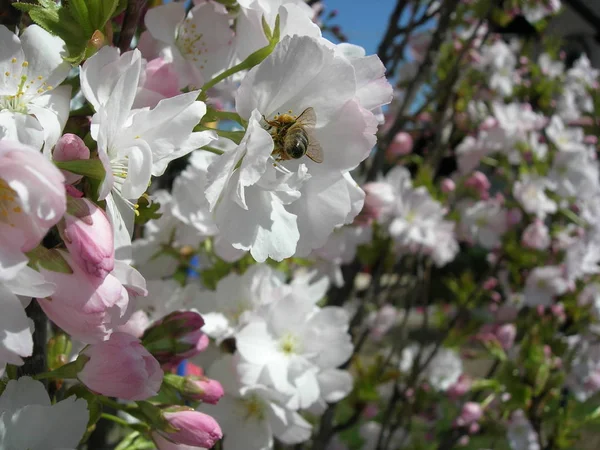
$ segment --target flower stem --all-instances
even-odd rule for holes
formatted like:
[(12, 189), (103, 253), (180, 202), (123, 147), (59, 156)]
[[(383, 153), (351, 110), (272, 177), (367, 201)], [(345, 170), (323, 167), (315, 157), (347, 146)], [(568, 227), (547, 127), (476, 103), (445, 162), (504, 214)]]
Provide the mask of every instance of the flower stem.
[(268, 45), (256, 51), (250, 55), (243, 61), (218, 75), (207, 83), (202, 88), (202, 93), (205, 93), (206, 91), (227, 78), (243, 70), (248, 70), (259, 64), (270, 55), (279, 41), (280, 35), (280, 19), (278, 14), (275, 24), (275, 29), (272, 35), (266, 36), (269, 41)]
[(139, 423), (131, 423), (119, 417), (112, 414), (106, 413), (102, 413), (100, 418), (106, 419), (125, 427), (130, 428), (138, 432), (143, 433), (149, 431), (149, 427), (145, 424)]
[(205, 146), (200, 149), (203, 150), (219, 155), (221, 155), (225, 152), (222, 150), (220, 150), (213, 147), (207, 146)]

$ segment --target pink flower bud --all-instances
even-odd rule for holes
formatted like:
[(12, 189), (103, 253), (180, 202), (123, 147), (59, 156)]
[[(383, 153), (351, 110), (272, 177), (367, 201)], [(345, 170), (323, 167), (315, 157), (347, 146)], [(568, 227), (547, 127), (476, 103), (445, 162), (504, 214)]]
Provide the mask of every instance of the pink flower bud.
[(379, 415), (380, 410), (377, 404), (375, 403), (371, 403), (367, 404), (363, 411), (363, 417), (368, 420), (373, 418), (377, 416), (378, 413)]
[(491, 290), (495, 288), (498, 284), (498, 280), (497, 279), (493, 277), (489, 277), (483, 284), (483, 289), (487, 290)]
[(444, 178), (441, 183), (441, 189), (443, 193), (448, 193), (452, 192), (456, 189), (456, 185), (454, 181), (448, 178)]
[(467, 375), (464, 374), (459, 377), (458, 381), (447, 390), (447, 394), (448, 394), (450, 398), (455, 399), (461, 397), (471, 390), (472, 381), (471, 378)]
[(169, 425), (178, 431), (159, 431), (162, 435), (171, 441), (178, 444), (183, 444), (198, 447), (210, 448), (214, 446), (216, 442), (222, 438), (222, 431), (215, 419), (208, 415), (197, 411), (191, 410), (179, 409), (177, 410), (163, 413), (164, 418), (168, 421)]
[(483, 414), (483, 409), (479, 403), (471, 402), (466, 402), (463, 406), (461, 413), (456, 422), (458, 426), (468, 426), (479, 421)]
[[(63, 161), (86, 160), (90, 158), (90, 151), (81, 138), (75, 134), (67, 133), (60, 137), (53, 150), (53, 159), (56, 161)], [(82, 176), (62, 169), (61, 171), (65, 177), (65, 182), (68, 184), (74, 184), (81, 180)]]
[(412, 152), (413, 146), (413, 140), (410, 134), (402, 131), (396, 134), (391, 142), (387, 152), (389, 157), (393, 157), (392, 158), (401, 156), (406, 155)]
[(516, 334), (516, 328), (514, 324), (506, 324), (499, 327), (496, 331), (496, 337), (501, 345), (505, 350), (509, 350), (513, 345), (515, 340)]
[(594, 135), (586, 135), (584, 139), (584, 142), (587, 144), (596, 145), (598, 142), (598, 137)]
[(191, 376), (185, 378), (183, 389), (183, 394), (186, 398), (211, 404), (217, 404), (218, 400), (223, 397), (224, 393), (223, 387), (221, 385), (218, 381), (205, 377), (195, 377)]
[(594, 371), (589, 374), (585, 382), (585, 386), (588, 390), (595, 391), (593, 392), (600, 390), (600, 372), (596, 371)]
[(59, 231), (74, 261), (89, 274), (104, 279), (114, 268), (114, 252), (113, 229), (105, 212), (86, 198), (76, 198), (68, 197), (67, 202), (67, 211), (63, 220), (59, 225)]
[(560, 321), (562, 321), (566, 320), (566, 316), (565, 312), (564, 305), (560, 303), (552, 305), (551, 305), (550, 309), (552, 314)]
[(469, 177), (465, 183), (465, 186), (473, 189), (479, 193), (480, 197), (485, 199), (489, 197), (489, 193), (488, 192), (491, 186), (491, 185), (486, 175), (479, 171), (476, 171)]
[(78, 379), (90, 389), (101, 394), (128, 400), (142, 400), (156, 395), (162, 383), (163, 373), (158, 362), (141, 344), (139, 340), (129, 334), (117, 332), (112, 334), (108, 340), (89, 346), (81, 353), (90, 358), (78, 375)]
[(151, 325), (145, 332), (142, 339), (144, 345), (157, 359), (162, 364), (176, 365), (183, 360), (194, 356), (204, 350), (209, 345), (209, 338), (200, 330), (204, 324), (204, 320), (197, 312), (191, 311), (176, 311), (169, 314), (160, 320)]
[(481, 123), (479, 129), (482, 130), (489, 130), (497, 127), (498, 126), (498, 122), (496, 118), (489, 116)]

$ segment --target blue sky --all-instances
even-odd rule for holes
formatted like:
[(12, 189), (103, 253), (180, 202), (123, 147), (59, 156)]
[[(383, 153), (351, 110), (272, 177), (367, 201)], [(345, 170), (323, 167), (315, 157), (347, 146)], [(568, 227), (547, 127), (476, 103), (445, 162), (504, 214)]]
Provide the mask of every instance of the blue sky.
[(356, 0), (323, 0), (328, 11), (335, 9), (338, 10), (338, 15), (330, 23), (340, 25), (343, 31), (349, 39), (349, 42), (364, 47), (368, 54), (376, 53), (378, 45), (386, 29), (389, 17), (395, 5), (396, 0), (371, 0), (367, 2)]

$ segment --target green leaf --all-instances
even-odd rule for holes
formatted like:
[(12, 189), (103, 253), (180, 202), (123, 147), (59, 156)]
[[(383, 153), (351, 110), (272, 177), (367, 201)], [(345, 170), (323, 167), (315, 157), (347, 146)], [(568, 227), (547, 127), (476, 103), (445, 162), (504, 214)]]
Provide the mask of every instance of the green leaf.
[(105, 169), (100, 160), (96, 159), (90, 159), (86, 160), (60, 161), (54, 161), (55, 165), (60, 169), (64, 170), (98, 180), (103, 180), (105, 176)]
[(65, 41), (69, 54), (70, 59), (83, 54), (89, 38), (86, 38), (86, 34), (82, 28), (66, 8), (59, 5), (52, 0), (39, 0), (39, 5), (16, 2), (12, 4), (15, 8), (27, 13), (35, 23), (49, 32), (60, 37)]
[(120, 5), (119, 0), (79, 0), (87, 4), (89, 11), (90, 22), (94, 30), (103, 29), (106, 23), (114, 16), (115, 12)]
[(123, 4), (117, 0), (72, 0), (58, 4), (52, 0), (39, 0), (39, 4), (13, 3), (14, 7), (29, 14), (32, 20), (47, 31), (62, 38), (65, 42), (69, 53), (65, 60), (74, 64), (80, 63), (84, 58), (92, 55), (97, 49), (91, 39), (102, 31), (107, 23), (115, 13)]
[(96, 30), (92, 28), (90, 18), (89, 11), (87, 3), (91, 4), (96, 2), (93, 0), (69, 0), (68, 4), (68, 8), (70, 13), (76, 21), (82, 28), (85, 34), (90, 36)]

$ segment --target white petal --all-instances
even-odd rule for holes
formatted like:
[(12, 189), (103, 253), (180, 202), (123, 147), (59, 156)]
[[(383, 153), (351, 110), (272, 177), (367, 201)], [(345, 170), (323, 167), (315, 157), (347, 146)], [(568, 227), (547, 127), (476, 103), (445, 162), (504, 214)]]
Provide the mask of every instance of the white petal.
[(312, 431), (312, 426), (296, 412), (285, 409), (275, 404), (271, 403), (268, 412), (268, 419), (275, 436), (285, 444), (294, 444), (306, 441), (310, 438)]
[(187, 140), (180, 145), (179, 149), (174, 150), (168, 155), (164, 157), (160, 157), (155, 154), (153, 159), (152, 174), (154, 176), (159, 176), (163, 175), (169, 162), (175, 159), (182, 157), (191, 152), (209, 144), (219, 138), (215, 131), (203, 131), (201, 132), (194, 132), (190, 134)]
[[(112, 89), (118, 77), (119, 71), (117, 71), (115, 62), (119, 61), (119, 51), (116, 47), (108, 46), (104, 46), (95, 54), (90, 58), (85, 61), (80, 70), (81, 89), (86, 98), (94, 107), (97, 110), (106, 103)], [(123, 64), (120, 68), (124, 71), (127, 67)], [(108, 84), (110, 84), (110, 88), (103, 87)]]
[(29, 267), (23, 267), (16, 275), (13, 279), (4, 282), (4, 285), (16, 295), (40, 298), (44, 298), (50, 295), (54, 292), (55, 288), (54, 284), (46, 281), (42, 274)]
[(0, 361), (21, 365), (21, 357), (31, 356), (33, 349), (33, 344), (30, 327), (30, 322), (26, 315), (22, 305), (18, 298), (4, 286), (0, 285), (0, 303), (2, 310), (0, 317)]
[(121, 194), (124, 198), (134, 200), (139, 198), (147, 189), (151, 178), (152, 151), (148, 143), (142, 139), (134, 140), (136, 145), (129, 148), (120, 150), (119, 155), (122, 157), (127, 156), (128, 160), (128, 165), (127, 176), (121, 188)]
[(20, 41), (16, 34), (11, 31), (4, 25), (0, 25), (0, 42), (2, 42), (2, 46), (0, 46), (0, 73), (4, 74), (8, 72), (10, 76), (4, 76), (0, 77), (0, 95), (13, 95), (18, 92), (18, 87), (21, 82), (21, 74), (23, 69), (22, 64), (24, 60), (24, 56)]
[(321, 391), (321, 395), (325, 401), (332, 403), (337, 402), (344, 398), (352, 391), (353, 385), (353, 377), (348, 371), (336, 369), (328, 369), (319, 373), (317, 377)]
[(344, 224), (352, 206), (346, 180), (341, 176), (328, 178), (312, 179), (303, 186), (301, 198), (286, 208), (298, 217), (298, 226), (300, 238), (296, 253), (299, 257), (308, 255), (312, 249), (322, 247), (326, 242), (329, 236), (337, 226)]
[(42, 149), (44, 141), (44, 130), (38, 120), (32, 116), (28, 114), (15, 113), (8, 110), (2, 110), (0, 113), (0, 139), (17, 141), (37, 149)]
[(252, 322), (246, 326), (236, 334), (237, 349), (242, 357), (249, 362), (256, 364), (268, 364), (278, 358), (278, 354), (275, 341), (268, 331), (266, 322)]
[(172, 2), (167, 4), (151, 8), (146, 13), (144, 20), (146, 27), (153, 38), (166, 43), (174, 44), (179, 23), (184, 21), (185, 15), (185, 4), (176, 2)]
[(265, 261), (267, 257), (280, 261), (294, 254), (299, 236), (297, 225), (297, 217), (286, 210), (274, 194), (252, 185), (246, 189), (246, 199), (248, 206), (248, 210), (243, 209), (235, 202), (228, 199), (221, 202), (217, 209), (215, 221), (220, 232), (235, 248), (249, 250), (256, 261), (261, 262)]
[(33, 380), (30, 376), (24, 376), (14, 380), (10, 380), (0, 398), (0, 411), (5, 412), (14, 412), (26, 406), (31, 405), (50, 406), (51, 404), (48, 394), (44, 386), (41, 382)]
[(355, 95), (356, 87), (353, 68), (345, 58), (334, 56), (334, 51), (323, 46), (315, 38), (294, 36), (283, 38), (270, 56), (249, 72), (242, 82), (236, 96), (236, 109), (241, 116), (248, 118), (253, 110), (257, 109), (262, 113), (269, 116), (290, 110), (299, 115), (306, 107), (313, 107), (317, 113), (317, 125), (328, 122), (339, 113), (340, 108)]
[(33, 100), (28, 106), (28, 112), (36, 117), (44, 131), (44, 154), (48, 156), (61, 135), (69, 114), (71, 86), (61, 86)]
[(15, 448), (36, 450), (76, 448), (86, 429), (89, 416), (87, 409), (87, 402), (83, 399), (77, 399), (72, 396), (52, 406), (31, 405), (23, 408), (13, 415), (11, 422), (10, 438)]
[(59, 86), (67, 76), (70, 70), (70, 64), (63, 60), (63, 56), (66, 56), (65, 42), (60, 38), (51, 34), (42, 28), (36, 25), (30, 25), (25, 30), (20, 37), (23, 50), (28, 65), (24, 71), (30, 81), (35, 81), (29, 88), (33, 92), (37, 91), (41, 86), (44, 90), (48, 87), (55, 88)]
[(133, 232), (134, 218), (134, 211), (120, 197), (111, 195), (106, 198), (106, 213), (113, 228), (115, 245), (115, 255), (119, 260), (131, 260), (131, 237)]

